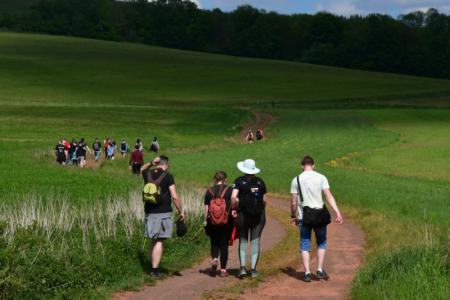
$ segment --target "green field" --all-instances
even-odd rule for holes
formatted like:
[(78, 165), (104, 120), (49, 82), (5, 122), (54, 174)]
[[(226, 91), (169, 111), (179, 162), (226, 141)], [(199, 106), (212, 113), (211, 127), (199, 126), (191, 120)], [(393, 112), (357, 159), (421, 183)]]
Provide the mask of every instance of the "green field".
[[(361, 225), (367, 234), (369, 257), (354, 283), (352, 297), (356, 299), (405, 299), (426, 295), (422, 298), (445, 299), (449, 291), (448, 245), (449, 241), (450, 145), (450, 81), (357, 71), (294, 63), (229, 57), (129, 44), (50, 36), (0, 33), (0, 192), (2, 228), (7, 228), (9, 220), (2, 211), (16, 211), (39, 197), (44, 204), (66, 198), (73, 212), (109, 204), (111, 200), (122, 202), (141, 187), (140, 179), (130, 177), (125, 158), (106, 163), (98, 169), (76, 169), (58, 166), (53, 162), (52, 149), (59, 138), (85, 137), (88, 141), (108, 136), (119, 140), (125, 138), (132, 144), (137, 137), (143, 138), (147, 148), (151, 137), (158, 135), (164, 153), (172, 158), (172, 170), (180, 187), (207, 186), (216, 169), (224, 169), (232, 177), (236, 176), (235, 163), (250, 156), (258, 162), (271, 193), (287, 195), (292, 177), (299, 172), (299, 158), (308, 153), (317, 159), (317, 168), (328, 176), (333, 189), (346, 214)], [(85, 234), (80, 224), (64, 234), (53, 234), (50, 242), (38, 225), (19, 232), (14, 240), (0, 240), (0, 294), (1, 298), (101, 298), (118, 289), (137, 285), (146, 280), (145, 253), (147, 245), (141, 236), (139, 219), (127, 221), (119, 214), (117, 235), (104, 234), (99, 239), (95, 232)], [(242, 145), (236, 137), (253, 115), (243, 107), (273, 115), (276, 121), (266, 130), (270, 139), (261, 144)], [(173, 272), (196, 259), (175, 242), (169, 248), (163, 266)], [(203, 250), (205, 243), (195, 219), (189, 237), (183, 243)], [(130, 237), (126, 226), (129, 222), (134, 230)], [(86, 240), (97, 246), (86, 250)]]

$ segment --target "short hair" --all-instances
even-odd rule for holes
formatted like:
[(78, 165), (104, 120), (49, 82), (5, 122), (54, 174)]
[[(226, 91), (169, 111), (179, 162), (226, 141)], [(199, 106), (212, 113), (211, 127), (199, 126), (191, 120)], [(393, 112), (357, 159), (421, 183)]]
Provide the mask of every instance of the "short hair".
[(158, 165), (164, 165), (169, 163), (169, 158), (166, 156), (163, 155), (159, 156), (159, 161)]
[(214, 176), (214, 177), (215, 182), (218, 182), (223, 181), (227, 179), (227, 174), (223, 171), (217, 171)]
[(307, 165), (311, 166), (315, 165), (314, 159), (310, 156), (306, 156), (302, 159), (301, 164), (302, 166), (306, 166)]
[(135, 149), (138, 150), (140, 149), (139, 145), (135, 145)]

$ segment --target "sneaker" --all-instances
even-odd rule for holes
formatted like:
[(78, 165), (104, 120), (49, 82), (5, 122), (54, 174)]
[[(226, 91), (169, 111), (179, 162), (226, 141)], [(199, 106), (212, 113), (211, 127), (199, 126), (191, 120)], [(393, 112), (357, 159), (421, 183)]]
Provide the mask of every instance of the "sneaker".
[(304, 281), (307, 282), (311, 282), (312, 280), (312, 274), (310, 273), (305, 273), (304, 277)]
[(151, 271), (150, 276), (154, 278), (159, 278), (161, 276), (161, 272), (160, 274), (159, 269), (155, 269)]
[(239, 274), (239, 278), (241, 278), (241, 279), (245, 277), (247, 275), (247, 271), (246, 271), (245, 267), (241, 267), (240, 273)]
[(258, 276), (258, 274), (256, 270), (254, 269), (252, 269), (251, 272), (251, 278), (257, 278)]
[(222, 278), (228, 277), (229, 275), (229, 273), (225, 270), (221, 270), (220, 273), (219, 277), (220, 276)]
[(325, 270), (320, 271), (319, 269), (317, 272), (317, 279), (321, 279), (328, 280), (329, 278), (328, 274), (325, 271)]
[(214, 259), (212, 262), (211, 266), (211, 270), (210, 275), (212, 276), (216, 276), (218, 267), (218, 260)]

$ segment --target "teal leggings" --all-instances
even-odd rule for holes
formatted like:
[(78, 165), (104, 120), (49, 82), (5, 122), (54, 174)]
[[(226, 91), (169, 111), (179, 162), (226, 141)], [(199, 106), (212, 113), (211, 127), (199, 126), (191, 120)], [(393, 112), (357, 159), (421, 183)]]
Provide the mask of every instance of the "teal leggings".
[(260, 216), (247, 216), (242, 213), (238, 213), (237, 223), (237, 227), (240, 237), (239, 247), (239, 251), (240, 263), (241, 267), (245, 267), (246, 263), (246, 252), (248, 244), (249, 236), (250, 238), (251, 269), (255, 269), (258, 262), (260, 251), (260, 239), (266, 222), (265, 213)]

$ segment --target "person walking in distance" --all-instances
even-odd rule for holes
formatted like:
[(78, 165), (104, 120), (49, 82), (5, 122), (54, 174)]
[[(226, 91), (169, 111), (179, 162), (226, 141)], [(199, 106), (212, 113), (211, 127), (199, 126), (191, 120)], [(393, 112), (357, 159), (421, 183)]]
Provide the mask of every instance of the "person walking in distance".
[(65, 152), (65, 148), (64, 144), (62, 140), (59, 140), (58, 144), (55, 146), (55, 150), (56, 160), (59, 164), (65, 165), (67, 160)]
[(84, 168), (84, 167), (86, 163), (86, 154), (88, 151), (90, 155), (91, 154), (91, 150), (90, 149), (85, 142), (85, 138), (81, 138), (77, 148), (76, 153), (78, 164), (79, 167)]
[[(145, 184), (143, 196), (144, 201), (145, 221), (146, 236), (154, 242), (151, 251), (151, 257), (152, 267), (151, 276), (156, 277), (160, 276), (159, 267), (163, 253), (163, 248), (165, 240), (171, 238), (173, 231), (173, 216), (172, 201), (179, 214), (179, 221), (183, 222), (185, 219), (185, 215), (182, 209), (182, 203), (177, 193), (174, 178), (169, 172), (169, 158), (165, 156), (159, 156), (152, 163), (148, 163), (141, 167), (141, 170)], [(153, 166), (156, 166), (152, 169), (149, 169)]]
[(95, 138), (95, 140), (92, 146), (93, 152), (94, 150), (95, 162), (97, 163), (99, 162), (101, 153), (101, 144), (98, 138)]
[(122, 140), (120, 146), (120, 152), (122, 157), (125, 157), (129, 150), (129, 147), (127, 142), (125, 141), (127, 140)]
[(109, 145), (107, 149), (107, 159), (110, 160), (115, 160), (116, 146), (116, 142), (114, 140), (110, 140)]
[(139, 147), (139, 151), (141, 151), (142, 153), (143, 149), (143, 144), (141, 140), (141, 139), (138, 138), (136, 141), (135, 145)]
[(108, 149), (111, 141), (110, 138), (107, 137), (103, 142), (104, 151), (105, 155), (105, 159), (108, 159)]
[(144, 160), (143, 153), (139, 150), (139, 146), (137, 145), (136, 144), (135, 149), (130, 156), (129, 167), (132, 171), (132, 174), (138, 175), (140, 174), (140, 170), (143, 164), (144, 164)]
[(237, 179), (233, 182), (232, 202), (238, 204), (238, 211), (236, 224), (240, 238), (239, 243), (240, 270), (239, 277), (242, 278), (247, 275), (246, 264), (246, 253), (249, 237), (250, 237), (251, 254), (250, 258), (251, 264), (251, 277), (255, 278), (258, 276), (256, 268), (260, 253), (260, 239), (266, 222), (265, 209), (267, 203), (266, 192), (267, 194), (266, 186), (263, 180), (255, 175), (261, 171), (256, 166), (255, 161), (250, 158), (237, 164), (238, 169), (245, 174)]
[(150, 150), (151, 151), (155, 153), (159, 153), (157, 152), (160, 150), (159, 141), (158, 143), (158, 138), (155, 136), (152, 141), (151, 143)]
[(252, 130), (250, 128), (247, 133), (245, 138), (248, 144), (249, 142), (250, 144), (253, 143), (254, 139), (254, 135)]
[(301, 162), (303, 172), (292, 180), (291, 187), (291, 219), (293, 223), (298, 224), (300, 232), (300, 250), (305, 270), (304, 281), (309, 283), (312, 279), (310, 268), (311, 234), (314, 230), (317, 246), (317, 271), (316, 275), (317, 279), (323, 279), (327, 280), (329, 277), (323, 267), (327, 246), (327, 226), (331, 221), (331, 217), (323, 201), (322, 194), (326, 197), (327, 201), (334, 211), (336, 215), (336, 223), (343, 224), (343, 218), (339, 210), (335, 200), (330, 190), (330, 186), (326, 177), (318, 172), (314, 171), (315, 165), (314, 159), (309, 156), (305, 156)]
[(230, 239), (233, 228), (232, 203), (231, 199), (232, 189), (227, 186), (227, 177), (226, 173), (222, 171), (218, 171), (214, 176), (214, 185), (208, 189), (204, 197), (205, 213), (205, 220), (204, 222), (205, 230), (210, 238), (211, 246), (211, 257), (212, 261), (211, 266), (211, 276), (216, 276), (219, 263), (219, 255), (220, 257), (220, 277), (228, 277), (228, 273), (226, 269), (228, 258), (228, 243)]

